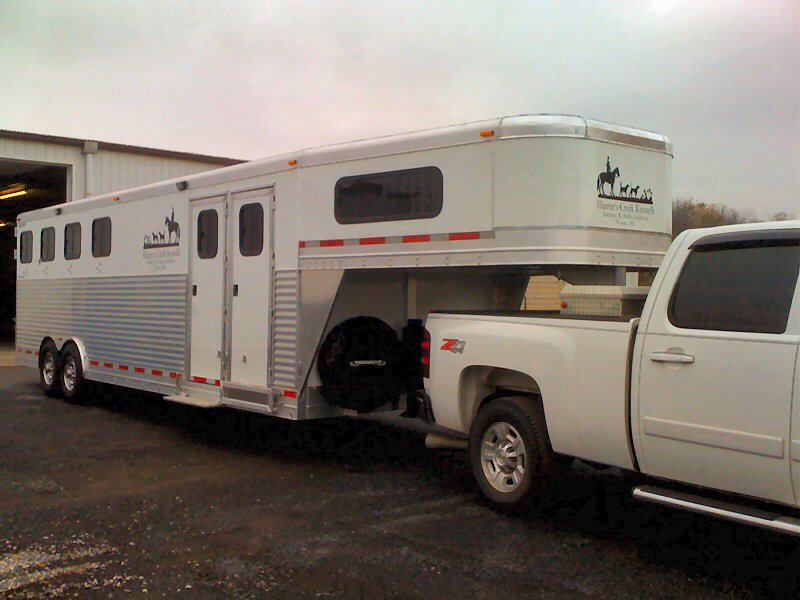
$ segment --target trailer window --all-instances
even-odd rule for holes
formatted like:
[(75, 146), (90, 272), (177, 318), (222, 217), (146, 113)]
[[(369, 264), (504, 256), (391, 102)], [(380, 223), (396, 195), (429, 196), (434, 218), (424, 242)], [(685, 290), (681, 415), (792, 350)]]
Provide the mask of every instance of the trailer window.
[(668, 313), (671, 323), (679, 328), (780, 334), (785, 332), (800, 268), (800, 242), (796, 240), (763, 240), (697, 249), (690, 254), (683, 268), (672, 296)]
[(335, 186), (334, 199), (334, 210), (336, 221), (341, 224), (350, 224), (433, 218), (441, 213), (443, 202), (443, 174), (437, 167), (426, 167), (387, 172), (345, 177), (338, 180)]
[(66, 260), (72, 260), (80, 258), (81, 252), (81, 224), (76, 222), (77, 223), (70, 223), (65, 226), (64, 247), (64, 256)]
[(54, 260), (55, 254), (55, 227), (48, 227), (41, 230), (40, 239), (40, 260), (43, 262), (49, 262)]
[(92, 253), (94, 257), (106, 257), (110, 255), (111, 251), (111, 245), (112, 225), (110, 217), (104, 217), (93, 220), (92, 225)]
[(20, 263), (26, 264), (32, 262), (33, 234), (31, 231), (26, 231), (21, 233), (20, 238), (20, 251), (19, 253)]
[(262, 205), (259, 203), (244, 204), (240, 209), (239, 216), (239, 248), (242, 256), (256, 256), (260, 255), (263, 249), (263, 236), (264, 214)]
[(212, 259), (217, 256), (218, 248), (218, 215), (217, 210), (204, 210), (199, 213), (197, 227), (197, 252), (200, 259)]

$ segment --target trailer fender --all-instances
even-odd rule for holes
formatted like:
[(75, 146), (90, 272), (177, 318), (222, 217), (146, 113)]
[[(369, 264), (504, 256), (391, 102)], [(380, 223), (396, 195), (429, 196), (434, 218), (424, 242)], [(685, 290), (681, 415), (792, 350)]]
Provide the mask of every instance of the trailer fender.
[(59, 348), (59, 351), (63, 351), (65, 347), (69, 344), (73, 344), (78, 350), (80, 356), (82, 371), (86, 372), (88, 364), (87, 355), (84, 343), (78, 338), (69, 338), (63, 342)]

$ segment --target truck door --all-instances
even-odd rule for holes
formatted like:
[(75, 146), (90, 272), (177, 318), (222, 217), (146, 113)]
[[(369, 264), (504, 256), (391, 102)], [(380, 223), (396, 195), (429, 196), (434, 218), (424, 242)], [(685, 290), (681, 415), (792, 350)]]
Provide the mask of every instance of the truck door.
[(193, 239), (191, 245), (191, 301), (190, 380), (213, 383), (221, 378), (221, 358), (223, 345), (225, 222), (225, 195), (212, 198), (192, 201), (191, 211)]
[(273, 258), (272, 225), (273, 192), (271, 188), (232, 194), (229, 217), (231, 242), (229, 249), (231, 259), (228, 282), (231, 301), (229, 315), (230, 331), (229, 346), (230, 350), (229, 381), (241, 384), (266, 387), (267, 382), (272, 273)]
[[(791, 429), (791, 441), (790, 452), (792, 468), (792, 479), (794, 483), (795, 499), (797, 505), (800, 506), (800, 345), (798, 345), (796, 356), (794, 375), (793, 400), (793, 413)], [(791, 320), (797, 329), (800, 329), (800, 285), (796, 293), (793, 308), (793, 312)]]
[(651, 475), (793, 504), (795, 500), (791, 479), (790, 436), (793, 379), (799, 339), (797, 323), (789, 320), (800, 263), (799, 239), (766, 237), (775, 232), (743, 232), (738, 238), (726, 233), (699, 239), (671, 264), (683, 266), (665, 277), (646, 327), (640, 360), (639, 403), (639, 426), (644, 470)]

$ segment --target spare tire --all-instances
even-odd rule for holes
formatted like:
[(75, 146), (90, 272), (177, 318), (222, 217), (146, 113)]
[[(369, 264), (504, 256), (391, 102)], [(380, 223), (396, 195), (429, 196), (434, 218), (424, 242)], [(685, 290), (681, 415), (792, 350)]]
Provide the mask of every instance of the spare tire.
[(386, 323), (378, 318), (361, 316), (346, 320), (332, 329), (321, 346), (317, 362), (317, 368), (322, 384), (321, 393), (333, 405), (368, 413), (387, 403), (396, 401), (405, 390), (405, 383), (409, 369), (405, 351), (394, 330)]

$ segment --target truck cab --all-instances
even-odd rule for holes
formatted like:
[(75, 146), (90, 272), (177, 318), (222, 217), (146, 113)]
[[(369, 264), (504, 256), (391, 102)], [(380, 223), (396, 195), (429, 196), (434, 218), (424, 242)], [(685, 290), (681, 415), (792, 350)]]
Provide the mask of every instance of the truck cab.
[[(431, 350), (425, 398), (437, 423), (468, 436), (473, 473), (486, 496), (500, 504), (515, 504), (530, 495), (541, 475), (552, 469), (558, 454), (630, 470), (649, 478), (655, 484), (636, 490), (640, 498), (739, 519), (743, 513), (737, 502), (797, 508), (800, 504), (800, 294), (800, 221), (695, 229), (681, 234), (671, 245), (648, 293), (640, 318), (528, 313), (433, 313), (427, 320)], [(707, 497), (730, 494), (734, 507), (721, 508)], [(790, 529), (800, 536), (800, 519), (794, 517)], [(783, 515), (765, 521), (785, 527)], [(677, 488), (698, 490), (690, 499)]]

